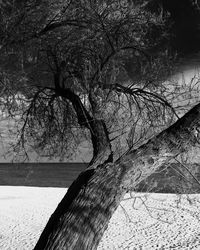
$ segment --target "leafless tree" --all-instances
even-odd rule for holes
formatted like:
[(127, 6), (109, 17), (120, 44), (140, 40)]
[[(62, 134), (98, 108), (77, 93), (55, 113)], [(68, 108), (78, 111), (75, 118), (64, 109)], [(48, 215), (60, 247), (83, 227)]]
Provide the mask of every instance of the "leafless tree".
[[(177, 55), (172, 40), (173, 14), (162, 9), (154, 11), (143, 1), (114, 1), (110, 0), (98, 1), (78, 0), (80, 1), (43, 1), (40, 5), (39, 1), (17, 1), (12, 4), (1, 7), (2, 22), (7, 28), (1, 27), (1, 48), (2, 58), (8, 61), (1, 63), (2, 75), (2, 107), (6, 107), (10, 116), (17, 117), (18, 121), (21, 126), (16, 149), (25, 149), (27, 144), (46, 155), (64, 155), (76, 149), (72, 142), (78, 142), (85, 138), (89, 139), (93, 148), (93, 157), (87, 169), (79, 175), (70, 187), (67, 193), (49, 220), (37, 244), (34, 249), (96, 249), (113, 213), (118, 206), (124, 194), (172, 158), (186, 151), (192, 146), (198, 144), (199, 112), (200, 108), (199, 103), (179, 119), (173, 106), (174, 96), (167, 96), (168, 91), (172, 93), (174, 89), (168, 89), (164, 82), (173, 71), (174, 64), (177, 60)], [(10, 63), (12, 58), (16, 64)]]

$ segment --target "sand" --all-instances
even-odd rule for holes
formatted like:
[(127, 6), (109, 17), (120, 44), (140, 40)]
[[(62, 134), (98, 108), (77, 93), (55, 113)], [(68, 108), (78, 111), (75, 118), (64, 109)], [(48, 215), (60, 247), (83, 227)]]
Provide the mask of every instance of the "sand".
[[(132, 193), (133, 196), (127, 195), (113, 216), (98, 248), (98, 250), (103, 250), (126, 249), (135, 250), (178, 249), (182, 250), (187, 249), (200, 249), (200, 217), (199, 213), (200, 203), (200, 195), (180, 196), (169, 194), (138, 194)], [(0, 250), (32, 250), (38, 239), (49, 217), (66, 192), (65, 188), (48, 188), (28, 187), (0, 186)]]

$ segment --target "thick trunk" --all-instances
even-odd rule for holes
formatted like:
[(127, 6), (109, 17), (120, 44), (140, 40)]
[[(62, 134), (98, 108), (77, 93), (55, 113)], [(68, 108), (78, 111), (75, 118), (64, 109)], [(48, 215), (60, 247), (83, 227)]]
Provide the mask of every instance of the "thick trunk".
[(77, 179), (72, 185), (50, 219), (41, 236), (34, 250), (41, 250), (46, 249), (51, 250), (78, 249), (87, 250), (96, 249), (101, 238), (108, 225), (110, 218), (118, 206), (126, 191), (135, 186), (142, 180), (148, 176), (164, 163), (173, 157), (187, 150), (198, 142), (198, 133), (200, 126), (200, 103), (173, 125), (166, 130), (159, 134), (137, 149), (130, 151), (115, 163), (109, 163), (100, 165), (94, 168), (90, 167), (85, 172), (81, 173)]
[(119, 188), (122, 176), (121, 170), (112, 167), (114, 166), (107, 163), (106, 167), (102, 165), (95, 170), (91, 169), (87, 170), (79, 176), (75, 182), (74, 182), (50, 219), (37, 244), (34, 250), (50, 249), (54, 250), (75, 249), (79, 250), (86, 249), (96, 249), (101, 238), (107, 226), (109, 220), (119, 203), (119, 201), (123, 191)]

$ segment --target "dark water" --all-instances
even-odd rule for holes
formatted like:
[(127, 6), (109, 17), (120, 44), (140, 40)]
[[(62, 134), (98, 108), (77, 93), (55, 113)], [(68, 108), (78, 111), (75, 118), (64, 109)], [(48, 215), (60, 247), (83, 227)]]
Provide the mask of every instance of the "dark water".
[[(0, 163), (0, 186), (4, 185), (15, 186), (25, 186), (48, 187), (69, 187), (71, 184), (83, 170), (87, 167), (87, 163)], [(182, 168), (182, 167), (177, 164), (171, 164), (169, 167), (163, 166), (150, 176), (139, 184), (134, 190), (140, 192), (171, 193), (200, 193), (200, 188), (198, 183), (194, 179), (187, 171), (185, 173)], [(192, 164), (191, 166), (187, 166), (188, 169), (193, 169), (193, 176), (195, 176), (197, 180), (200, 180), (200, 171), (199, 164)], [(181, 170), (182, 175), (179, 174)]]
[(73, 181), (76, 179), (80, 172), (84, 170), (87, 166), (87, 164), (81, 163), (0, 163), (0, 185), (19, 186), (26, 186), (49, 187), (69, 187)]

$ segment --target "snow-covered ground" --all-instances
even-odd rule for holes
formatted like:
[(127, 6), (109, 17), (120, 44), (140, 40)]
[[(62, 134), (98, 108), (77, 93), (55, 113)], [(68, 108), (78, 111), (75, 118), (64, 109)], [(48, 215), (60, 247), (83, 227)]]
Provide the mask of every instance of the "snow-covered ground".
[[(180, 196), (169, 194), (132, 194), (133, 196), (127, 195), (111, 219), (109, 226), (98, 249), (111, 250), (117, 249), (142, 250), (156, 250), (178, 249), (182, 250), (187, 249), (200, 249), (200, 216), (199, 212), (200, 204), (200, 195)], [(0, 186), (0, 249), (5, 250), (32, 250), (37, 240), (49, 217), (66, 192), (65, 188), (49, 188), (27, 187), (22, 187)]]

